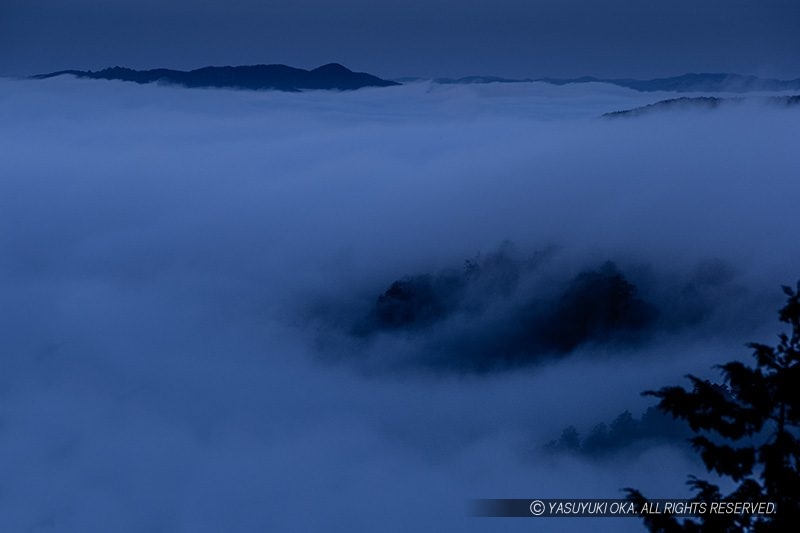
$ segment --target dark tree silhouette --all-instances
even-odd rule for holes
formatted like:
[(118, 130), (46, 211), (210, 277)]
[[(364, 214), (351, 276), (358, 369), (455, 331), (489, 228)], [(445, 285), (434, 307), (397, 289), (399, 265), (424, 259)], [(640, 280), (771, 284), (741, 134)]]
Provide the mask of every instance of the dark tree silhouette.
[[(751, 531), (756, 532), (799, 531), (800, 517), (800, 281), (795, 289), (784, 287), (788, 302), (779, 312), (780, 321), (790, 326), (790, 332), (779, 333), (777, 346), (754, 343), (748, 345), (753, 351), (756, 366), (752, 367), (739, 362), (730, 362), (720, 366), (724, 383), (717, 384), (689, 375), (692, 387), (688, 390), (681, 387), (669, 387), (643, 393), (660, 398), (659, 409), (687, 423), (696, 435), (690, 440), (708, 469), (736, 483), (731, 494), (723, 495), (719, 486), (692, 476), (687, 483), (695, 493), (693, 500), (699, 502), (773, 502), (776, 506), (776, 513), (762, 516), (739, 514), (705, 514), (681, 520), (663, 514), (644, 517), (646, 527), (653, 532), (728, 532)], [(628, 488), (627, 497), (639, 506), (648, 500), (637, 490)]]

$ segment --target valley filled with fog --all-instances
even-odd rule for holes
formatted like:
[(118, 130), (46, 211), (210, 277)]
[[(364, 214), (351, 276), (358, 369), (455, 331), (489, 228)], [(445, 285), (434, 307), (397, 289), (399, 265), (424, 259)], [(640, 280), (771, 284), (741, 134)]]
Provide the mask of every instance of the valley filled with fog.
[[(0, 531), (525, 531), (531, 521), (466, 517), (467, 498), (618, 498), (623, 487), (637, 487), (653, 497), (683, 498), (687, 474), (706, 475), (704, 467), (673, 430), (611, 431), (599, 445), (569, 446), (558, 438), (571, 425), (584, 437), (628, 410), (637, 422), (654, 402), (641, 391), (682, 383), (686, 373), (717, 379), (716, 363), (749, 357), (746, 341), (774, 342), (782, 286), (800, 279), (798, 107), (772, 106), (756, 98), (713, 109), (682, 108), (616, 119), (601, 116), (675, 97), (599, 83), (557, 86), (543, 83), (444, 85), (426, 82), (346, 92), (285, 93), (190, 89), (58, 77), (39, 81), (0, 81)], [(641, 531), (637, 518), (593, 520), (592, 531)], [(536, 522), (545, 532), (587, 528), (586, 518)]]

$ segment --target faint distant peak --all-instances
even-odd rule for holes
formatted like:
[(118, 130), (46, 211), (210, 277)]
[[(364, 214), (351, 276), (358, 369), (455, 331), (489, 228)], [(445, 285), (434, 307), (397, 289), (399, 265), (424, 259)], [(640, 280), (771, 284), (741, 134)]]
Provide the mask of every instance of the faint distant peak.
[(800, 90), (800, 79), (783, 80), (731, 73), (687, 73), (678, 76), (640, 80), (631, 78), (599, 78), (591, 76), (572, 78), (523, 78), (517, 79), (492, 76), (468, 76), (460, 78), (439, 78), (432, 80), (436, 83), (447, 84), (517, 83), (530, 82), (539, 82), (557, 85), (592, 83), (606, 83), (644, 92), (664, 91), (669, 92), (739, 92), (762, 91), (789, 91)]

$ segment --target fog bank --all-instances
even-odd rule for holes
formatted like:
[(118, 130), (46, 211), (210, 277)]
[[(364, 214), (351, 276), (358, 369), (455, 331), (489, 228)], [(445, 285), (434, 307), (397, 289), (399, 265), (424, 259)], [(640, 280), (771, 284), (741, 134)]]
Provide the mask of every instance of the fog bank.
[[(622, 487), (635, 486), (656, 497), (682, 497), (686, 474), (703, 470), (681, 447), (662, 442), (633, 452), (595, 458), (542, 450), (570, 424), (584, 431), (627, 410), (639, 416), (653, 402), (638, 395), (644, 389), (679, 383), (685, 373), (714, 377), (713, 363), (748, 356), (743, 342), (774, 340), (781, 285), (799, 278), (796, 130), (800, 111), (753, 105), (610, 121), (599, 118), (605, 112), (645, 105), (664, 98), (606, 86), (435, 86), (427, 83), (349, 93), (257, 93), (128, 85), (123, 83), (55, 79), (44, 81), (0, 81), (0, 354), (0, 529), (8, 531), (293, 531), (524, 530), (531, 522), (466, 518), (465, 498), (617, 498)], [(677, 291), (719, 273), (697, 296), (703, 319), (649, 330), (636, 342), (582, 342), (555, 356), (495, 371), (475, 372), (460, 365), (476, 335), (491, 344), (530, 302), (551, 301), (581, 273), (599, 268), (611, 260), (647, 302), (680, 318), (686, 300)], [(506, 240), (513, 243), (512, 264), (521, 269), (512, 288), (472, 284), (452, 313), (433, 323), (357, 336), (353, 331), (395, 280), (464, 270), (464, 261), (495, 254)], [(542, 529), (641, 530), (638, 520), (550, 521)], [(548, 260), (526, 271), (525, 260), (549, 249)], [(430, 357), (445, 358), (449, 365), (430, 365)]]

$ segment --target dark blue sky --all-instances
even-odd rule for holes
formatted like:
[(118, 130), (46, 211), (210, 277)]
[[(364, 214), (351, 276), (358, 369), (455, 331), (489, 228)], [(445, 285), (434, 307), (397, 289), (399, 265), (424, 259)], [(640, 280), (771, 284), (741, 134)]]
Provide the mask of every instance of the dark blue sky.
[(22, 75), (68, 68), (95, 69), (117, 64), (139, 68), (157, 67), (191, 68), (211, 64), (285, 63), (307, 68), (334, 61), (384, 76), (454, 76), (477, 74), (516, 76), (577, 76), (582, 75), (652, 77), (694, 71), (730, 71), (788, 78), (800, 77), (800, 3), (796, 0), (602, 0), (495, 0), (491, 1), (417, 0), (340, 0), (333, 2), (318, 0), (267, 1), (251, 0), (1, 0), (0, 7), (0, 75)]

